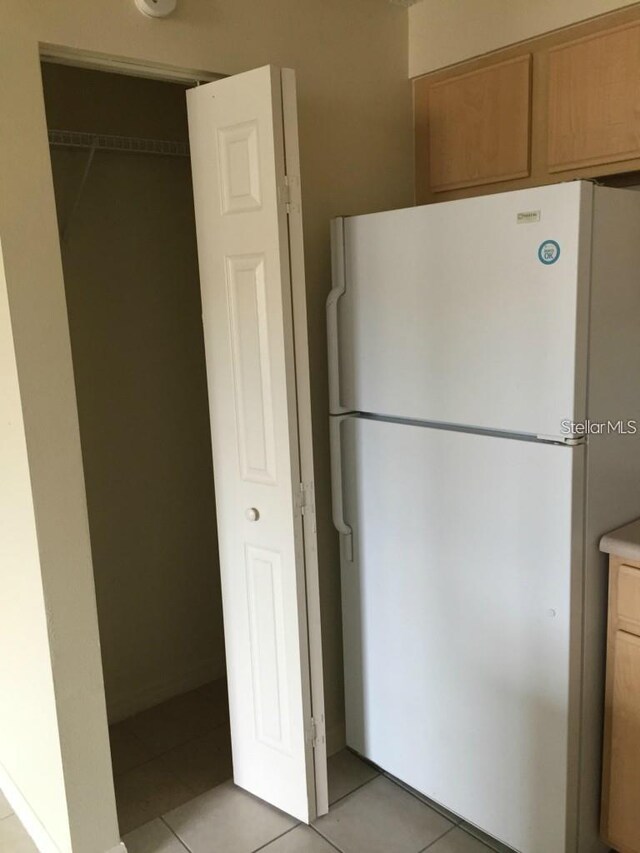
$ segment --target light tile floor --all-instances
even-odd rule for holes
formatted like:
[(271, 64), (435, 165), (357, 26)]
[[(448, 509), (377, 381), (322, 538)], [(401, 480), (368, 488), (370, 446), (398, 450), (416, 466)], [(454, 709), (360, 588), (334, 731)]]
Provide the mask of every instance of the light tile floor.
[(116, 798), (120, 831), (125, 834), (157, 818), (232, 777), (231, 753), (226, 682), (221, 680), (176, 697), (110, 727), (110, 736)]
[[(227, 781), (125, 834), (124, 839), (128, 853), (283, 853), (453, 853), (506, 853), (507, 849), (462, 823), (455, 817), (431, 805), (423, 798), (345, 750), (329, 758), (330, 811), (311, 827), (305, 826), (248, 794)], [(0, 794), (0, 852), (5, 853), (36, 853), (36, 849)], [(125, 754), (121, 759), (131, 772), (131, 760)]]
[(129, 853), (276, 853), (436, 853), (507, 853), (507, 849), (461, 822), (454, 816), (430, 804), (423, 798), (344, 749), (329, 759), (330, 812), (308, 828), (236, 787), (228, 781), (123, 837)]

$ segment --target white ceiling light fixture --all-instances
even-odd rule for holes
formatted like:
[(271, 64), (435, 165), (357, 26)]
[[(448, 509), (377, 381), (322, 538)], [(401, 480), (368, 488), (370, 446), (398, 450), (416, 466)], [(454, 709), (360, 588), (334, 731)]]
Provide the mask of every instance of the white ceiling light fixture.
[(135, 0), (135, 5), (140, 12), (150, 17), (161, 18), (171, 15), (175, 9), (177, 4), (177, 0)]

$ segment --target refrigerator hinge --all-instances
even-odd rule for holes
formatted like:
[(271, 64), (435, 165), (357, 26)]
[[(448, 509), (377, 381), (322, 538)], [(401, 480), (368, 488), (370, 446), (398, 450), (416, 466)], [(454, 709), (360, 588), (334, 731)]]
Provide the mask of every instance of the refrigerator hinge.
[(316, 718), (312, 717), (309, 725), (307, 737), (308, 741), (314, 749), (325, 743), (326, 737), (326, 731), (324, 714)]
[(537, 434), (536, 437), (537, 440), (560, 445), (572, 447), (586, 444), (586, 440), (585, 437), (569, 437), (565, 438), (554, 435)]

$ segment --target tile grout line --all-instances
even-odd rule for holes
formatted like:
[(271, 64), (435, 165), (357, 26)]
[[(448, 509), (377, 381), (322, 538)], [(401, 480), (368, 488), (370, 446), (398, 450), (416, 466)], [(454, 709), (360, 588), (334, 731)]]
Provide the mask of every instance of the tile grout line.
[(180, 837), (173, 829), (168, 823), (165, 819), (163, 815), (159, 819), (169, 831), (178, 841), (185, 849), (189, 853), (194, 853), (191, 849)]
[(280, 839), (299, 827), (302, 824), (298, 821), (294, 826), (290, 827), (286, 830), (253, 850), (251, 853), (257, 853), (264, 850), (266, 848), (271, 844)]
[(409, 794), (424, 805), (430, 808), (455, 826), (459, 826), (463, 823), (464, 819), (450, 812), (444, 813), (445, 810), (436, 804), (431, 805), (431, 802), (426, 802), (421, 795), (399, 780), (383, 771), (382, 775), (402, 790)]
[[(455, 815), (432, 801), (426, 802), (427, 798), (386, 771), (381, 767), (365, 759), (357, 753), (352, 752), (357, 758), (377, 772), (378, 776), (382, 776), (413, 797), (442, 816), (455, 826), (462, 825), (464, 818)], [(365, 782), (349, 793), (353, 793), (369, 782)], [(338, 802), (350, 794), (346, 794), (334, 802)]]
[(493, 844), (501, 844), (504, 849), (508, 849), (511, 853), (515, 853), (515, 851), (511, 851), (511, 848), (508, 848), (497, 839), (493, 839), (491, 844), (476, 835), (468, 828), (469, 824), (465, 826), (464, 821), (457, 827), (468, 836), (472, 838), (485, 847), (489, 851), (492, 853), (501, 853)]
[(317, 834), (334, 849), (340, 853), (344, 853), (341, 848), (340, 848), (331, 840), (324, 835), (313, 825), (309, 825), (311, 830), (313, 830)]
[(376, 776), (361, 783), (351, 790), (339, 797), (335, 800), (329, 803), (329, 810), (338, 803), (355, 793), (374, 781), (378, 778), (384, 774), (378, 771)]
[[(330, 803), (330, 807), (329, 811), (338, 803), (350, 797), (379, 778), (384, 778), (393, 784), (403, 792), (410, 795), (422, 805), (430, 809), (451, 824), (444, 832), (417, 853), (423, 853), (426, 851), (450, 832), (459, 827), (463, 818), (457, 818), (457, 822), (452, 821), (449, 817), (423, 800), (417, 793), (401, 784), (395, 778), (391, 777), (384, 771), (373, 768), (377, 770), (377, 775), (361, 784), (341, 797)], [(333, 841), (321, 832), (316, 825), (310, 825), (315, 832), (340, 853), (344, 853)]]
[[(447, 830), (446, 835), (451, 829), (458, 828), (470, 837), (482, 844), (485, 848), (493, 853), (500, 853), (493, 845), (488, 844), (466, 828), (464, 818), (456, 816), (451, 813), (444, 814), (436, 804), (432, 805), (424, 800), (419, 794), (396, 778), (382, 770), (382, 775), (401, 789), (412, 796), (424, 805), (425, 805), (453, 824), (450, 830)], [(419, 853), (424, 853), (424, 851), (419, 851)], [(430, 844), (425, 850), (432, 845)], [(451, 820), (452, 816), (455, 820)]]
[(445, 836), (454, 831), (457, 827), (456, 825), (452, 825), (452, 826), (422, 849), (419, 853), (424, 853), (434, 846), (437, 843), (442, 840)]

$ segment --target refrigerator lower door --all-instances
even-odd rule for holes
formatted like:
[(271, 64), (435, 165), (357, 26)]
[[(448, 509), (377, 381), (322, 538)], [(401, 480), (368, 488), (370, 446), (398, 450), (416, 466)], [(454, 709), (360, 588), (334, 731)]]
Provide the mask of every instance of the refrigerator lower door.
[(409, 785), (518, 851), (529, 853), (563, 853), (574, 848), (578, 719), (577, 689), (580, 663), (581, 503), (584, 449), (422, 427), (353, 417), (342, 421), (344, 507), (346, 519), (353, 532), (353, 559), (348, 561), (343, 548), (342, 583), (348, 745)]

